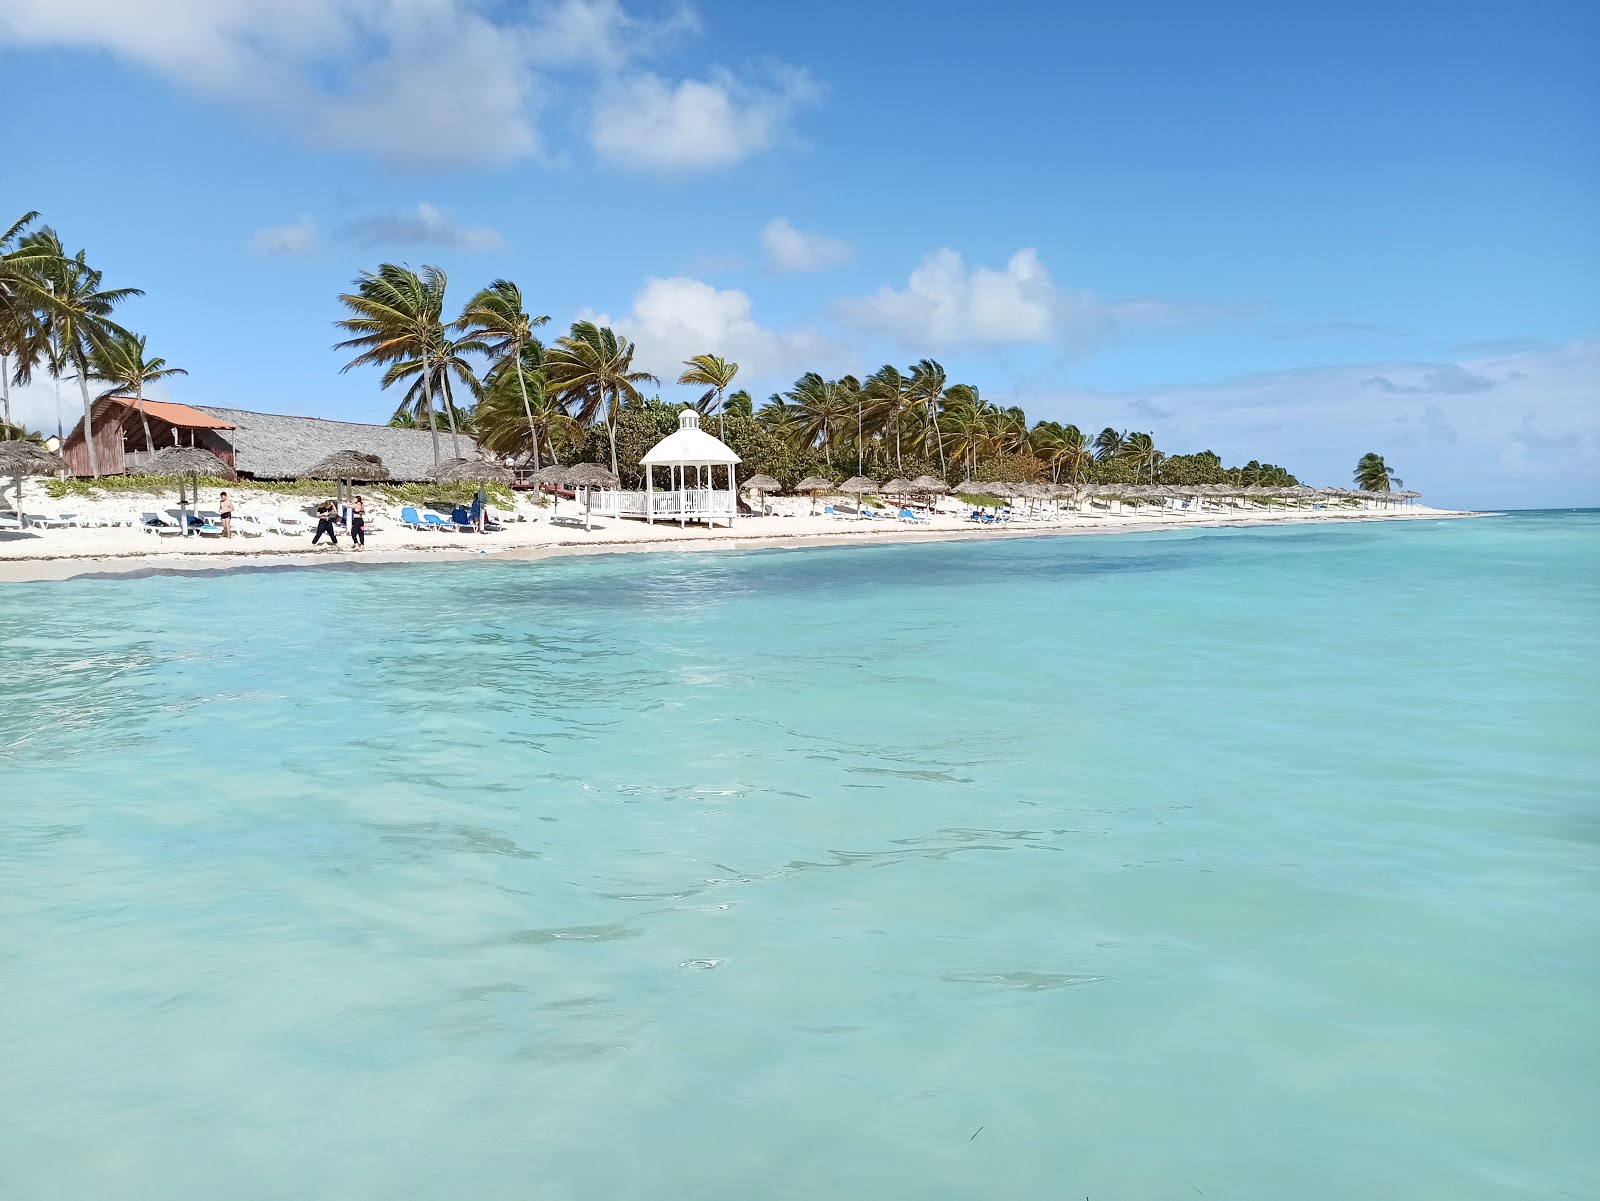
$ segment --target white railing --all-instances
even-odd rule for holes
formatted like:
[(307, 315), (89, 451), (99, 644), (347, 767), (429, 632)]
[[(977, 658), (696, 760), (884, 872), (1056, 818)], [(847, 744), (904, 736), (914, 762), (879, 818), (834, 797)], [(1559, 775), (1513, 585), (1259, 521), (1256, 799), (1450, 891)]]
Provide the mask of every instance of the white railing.
[[(732, 519), (737, 513), (734, 495), (726, 491), (690, 490), (682, 492), (604, 491), (595, 490), (592, 494), (592, 511), (595, 516), (627, 517), (643, 519), (650, 515), (661, 520), (677, 520), (680, 516), (698, 519)], [(586, 499), (581, 489), (576, 496), (579, 508), (585, 507)]]

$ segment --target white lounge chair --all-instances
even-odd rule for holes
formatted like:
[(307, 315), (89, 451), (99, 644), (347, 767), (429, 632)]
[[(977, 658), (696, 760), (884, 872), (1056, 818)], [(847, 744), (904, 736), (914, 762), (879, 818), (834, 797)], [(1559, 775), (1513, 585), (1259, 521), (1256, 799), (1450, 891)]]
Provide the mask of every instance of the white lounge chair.
[(183, 529), (177, 522), (171, 521), (155, 512), (146, 512), (141, 514), (141, 527), (145, 532), (163, 535), (182, 535)]
[(233, 524), (235, 531), (246, 537), (260, 537), (266, 533), (266, 527), (258, 518), (251, 514), (235, 513), (233, 517)]
[(13, 513), (0, 513), (0, 529), (20, 530), (26, 528), (22, 519)]
[(42, 514), (29, 514), (25, 513), (22, 515), (25, 523), (38, 528), (67, 528), (70, 524), (70, 519), (59, 516), (53, 517)]
[(277, 515), (277, 522), (280, 533), (293, 534), (302, 534), (308, 532), (312, 528), (304, 517), (298, 514), (279, 511)]

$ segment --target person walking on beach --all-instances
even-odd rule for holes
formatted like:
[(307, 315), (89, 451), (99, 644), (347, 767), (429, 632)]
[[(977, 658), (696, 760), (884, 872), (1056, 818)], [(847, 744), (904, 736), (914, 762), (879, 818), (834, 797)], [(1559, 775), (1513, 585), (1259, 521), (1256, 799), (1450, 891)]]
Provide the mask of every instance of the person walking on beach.
[(364, 522), (364, 502), (362, 497), (357, 495), (350, 507), (349, 532), (353, 548), (362, 549), (365, 545)]
[(318, 522), (311, 544), (316, 546), (326, 532), (334, 548), (338, 546), (337, 529), (334, 522), (336, 507), (334, 500), (326, 499), (318, 504), (316, 511)]
[(219, 504), (219, 513), (225, 538), (232, 538), (232, 522), (234, 506), (227, 492), (220, 492)]

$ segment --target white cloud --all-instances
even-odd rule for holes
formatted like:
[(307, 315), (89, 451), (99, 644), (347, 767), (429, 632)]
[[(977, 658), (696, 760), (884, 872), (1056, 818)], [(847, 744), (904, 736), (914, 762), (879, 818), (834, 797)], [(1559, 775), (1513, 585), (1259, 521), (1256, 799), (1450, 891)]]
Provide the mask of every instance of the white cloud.
[(748, 84), (721, 70), (709, 80), (686, 79), (675, 84), (647, 72), (618, 82), (601, 98), (590, 123), (590, 142), (600, 156), (618, 165), (667, 173), (711, 170), (727, 167), (789, 140), (788, 121), (798, 109), (817, 100), (821, 89), (803, 69), (774, 66), (767, 84)]
[(769, 269), (782, 272), (813, 272), (848, 263), (855, 258), (855, 249), (850, 243), (818, 233), (795, 229), (785, 217), (778, 217), (769, 222), (759, 233)]
[(433, 246), (472, 252), (496, 250), (504, 247), (504, 239), (499, 231), (488, 227), (458, 225), (450, 215), (435, 205), (422, 202), (410, 213), (368, 215), (340, 226), (339, 237), (358, 246), (406, 245)]
[(771, 330), (755, 321), (749, 296), (739, 289), (720, 290), (693, 277), (649, 278), (634, 299), (631, 312), (615, 321), (603, 314), (585, 313), (585, 318), (612, 325), (637, 343), (636, 365), (659, 375), (665, 384), (675, 380), (684, 360), (701, 353), (713, 353), (740, 364), (739, 387), (758, 389), (760, 381), (785, 381), (805, 370), (844, 370), (850, 359), (848, 348), (812, 330)]
[(249, 242), (252, 252), (262, 257), (283, 258), (310, 258), (315, 252), (318, 232), (314, 221), (308, 216), (293, 225), (276, 227), (265, 227), (256, 231)]
[[(1315, 367), (1165, 388), (1024, 395), (1018, 399), (1032, 416), (1074, 421), (1085, 429), (1108, 425), (1153, 429), (1159, 445), (1170, 453), (1213, 449), (1230, 463), (1258, 457), (1280, 463), (1311, 484), (1348, 485), (1355, 462), (1367, 450), (1382, 453), (1402, 478), (1438, 504), (1480, 507), (1553, 507), (1600, 504), (1600, 338), (1560, 346), (1455, 363), (1393, 362)], [(1363, 386), (1374, 375), (1407, 383), (1393, 390)], [(1469, 377), (1471, 387), (1427, 388), (1422, 381), (1458, 381)]]
[[(664, 80), (648, 74), (629, 77), (630, 63), (700, 28), (694, 9), (683, 3), (654, 21), (631, 16), (617, 0), (571, 0), (495, 6), (474, 0), (6, 0), (0, 6), (0, 46), (104, 51), (151, 71), (186, 91), (223, 104), (322, 148), (362, 152), (404, 169), (508, 162), (540, 153), (539, 107), (563, 94), (583, 109), (597, 93), (606, 119), (595, 113), (595, 146), (624, 164), (657, 169), (723, 166), (784, 140), (786, 119), (817, 90), (803, 72), (776, 67), (771, 85), (756, 88), (717, 71), (709, 82)], [(636, 139), (667, 138), (639, 149)]]
[(1261, 306), (1159, 298), (1135, 298), (1107, 303), (1089, 291), (1058, 288), (1035, 248), (1023, 248), (1012, 255), (1003, 271), (980, 266), (969, 270), (959, 253), (946, 247), (928, 256), (912, 272), (904, 289), (883, 286), (874, 296), (842, 299), (834, 304), (834, 315), (846, 325), (891, 336), (910, 348), (940, 351), (975, 347), (1029, 344), (1055, 344), (1085, 351), (1118, 334), (1191, 328), (1258, 312)]

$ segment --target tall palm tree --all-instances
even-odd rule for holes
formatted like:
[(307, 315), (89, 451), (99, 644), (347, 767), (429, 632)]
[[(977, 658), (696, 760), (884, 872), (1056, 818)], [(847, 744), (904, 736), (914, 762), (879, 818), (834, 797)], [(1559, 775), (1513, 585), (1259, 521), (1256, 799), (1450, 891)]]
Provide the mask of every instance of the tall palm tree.
[(1126, 435), (1110, 427), (1105, 427), (1094, 439), (1094, 456), (1097, 461), (1106, 461), (1117, 458), (1122, 454)]
[(939, 411), (943, 403), (947, 380), (945, 369), (936, 361), (924, 358), (911, 368), (907, 389), (908, 396), (913, 402), (920, 403), (926, 410), (925, 438), (930, 438), (938, 445), (938, 455), (942, 468), (947, 469), (943, 441), (938, 424)]
[(545, 376), (567, 402), (578, 407), (577, 418), (586, 423), (603, 414), (609, 442), (612, 474), (618, 474), (616, 447), (616, 411), (624, 403), (640, 403), (644, 399), (635, 385), (642, 382), (659, 382), (653, 374), (632, 369), (635, 346), (609, 327), (601, 327), (589, 321), (574, 322), (569, 333), (558, 339), (545, 355)]
[(94, 364), (96, 377), (113, 385), (97, 399), (133, 392), (143, 429), (146, 451), (155, 449), (144, 403), (143, 390), (144, 384), (187, 374), (186, 369), (169, 367), (163, 357), (146, 358), (147, 339), (141, 335), (127, 335), (113, 338), (97, 349)]
[(457, 413), (452, 385), (452, 377), (466, 387), (475, 400), (481, 395), (482, 387), (469, 356), (483, 353), (483, 344), (470, 339), (453, 340), (442, 336), (435, 340), (425, 358), (400, 360), (390, 365), (382, 378), (383, 389), (403, 380), (412, 381), (396, 412), (420, 413), (431, 403), (430, 396), (438, 396), (444, 400), (456, 452), (460, 458)]
[(37, 346), (29, 353), (29, 335), (43, 306), (48, 304), (49, 294), (41, 286), (41, 257), (37, 249), (32, 249), (22, 241), (27, 227), (39, 217), (37, 211), (29, 211), (0, 233), (0, 393), (3, 397), (3, 417), (9, 427), (12, 422), (10, 387), (15, 373), (25, 379), (36, 359)]
[(1136, 481), (1140, 470), (1147, 471), (1151, 483), (1154, 483), (1156, 470), (1166, 456), (1157, 449), (1151, 434), (1139, 432), (1128, 434), (1119, 455), (1134, 464)]
[(68, 365), (75, 370), (84, 409), (84, 432), (91, 472), (96, 479), (100, 475), (92, 425), (92, 403), (89, 391), (92, 361), (98, 349), (113, 338), (131, 336), (110, 318), (114, 308), (124, 300), (144, 293), (134, 288), (104, 289), (102, 272), (88, 266), (84, 250), (68, 258), (55, 231), (46, 226), (22, 239), (36, 260), (37, 286), (50, 294), (38, 325), (39, 335), (54, 351), (45, 355), (56, 381)]
[(790, 404), (782, 394), (773, 393), (755, 416), (760, 426), (788, 446), (797, 450), (800, 446), (800, 431), (804, 423), (804, 418), (798, 406)]
[(942, 420), (949, 437), (951, 455), (964, 463), (967, 475), (976, 476), (979, 459), (986, 456), (994, 450), (994, 408), (980, 396), (978, 389), (972, 385), (959, 384), (950, 386), (946, 395), (947, 406)]
[(831, 454), (838, 440), (839, 431), (855, 412), (856, 399), (859, 394), (859, 385), (851, 376), (838, 380), (826, 380), (817, 373), (809, 372), (799, 378), (784, 398), (798, 411), (796, 434), (802, 447), (821, 446), (827, 463), (831, 466)]
[(1396, 487), (1404, 487), (1404, 481), (1393, 474), (1381, 455), (1370, 452), (1360, 458), (1352, 477), (1358, 488), (1366, 491), (1381, 492), (1390, 492)]
[(732, 393), (728, 396), (724, 406), (724, 413), (732, 413), (737, 416), (752, 417), (754, 414), (753, 399), (749, 391), (741, 389)]
[[(406, 360), (416, 360), (424, 394), (436, 468), (441, 459), (433, 393), (434, 373), (428, 367), (433, 348), (444, 341), (443, 305), (447, 276), (440, 268), (424, 265), (420, 274), (405, 265), (384, 263), (376, 272), (362, 272), (355, 281), (355, 291), (338, 297), (353, 314), (335, 323), (337, 327), (355, 336), (336, 344), (335, 349), (360, 351), (340, 372), (346, 372), (357, 366), (373, 365), (386, 366)], [(461, 457), (458, 437), (452, 439), (456, 457)], [(450, 415), (454, 434), (454, 411)]]
[(506, 369), (517, 384), (533, 446), (534, 466), (538, 466), (539, 437), (535, 425), (524, 366), (524, 350), (531, 345), (542, 347), (533, 333), (534, 328), (547, 324), (549, 316), (530, 317), (526, 311), (522, 294), (518, 286), (509, 280), (497, 279), (471, 299), (456, 323), (457, 328), (482, 345), (492, 361), (490, 376)]
[(520, 458), (540, 467), (543, 447), (549, 446), (553, 462), (559, 461), (556, 451), (557, 443), (575, 438), (582, 431), (579, 423), (569, 416), (560, 400), (548, 389), (537, 363), (529, 363), (531, 347), (526, 347), (521, 366), (507, 362), (491, 376), (475, 412), (474, 429), (480, 444), (493, 453)]
[(891, 365), (884, 365), (868, 377), (864, 390), (869, 413), (875, 426), (886, 432), (892, 429), (895, 441), (895, 464), (898, 471), (902, 464), (902, 450), (901, 435), (905, 415), (914, 402), (909, 391), (909, 380)]
[(1033, 451), (1051, 467), (1053, 481), (1058, 482), (1063, 474), (1073, 483), (1079, 483), (1094, 459), (1085, 434), (1077, 426), (1070, 424), (1063, 426), (1054, 422), (1040, 422), (1034, 429), (1030, 438)]
[[(722, 399), (724, 392), (739, 371), (739, 364), (729, 362), (718, 356), (707, 353), (695, 356), (684, 362), (685, 370), (680, 374), (677, 383), (704, 386), (710, 390), (699, 400), (701, 405), (708, 403), (714, 398), (719, 415), (725, 412)], [(719, 435), (725, 435), (725, 419), (719, 425)]]

